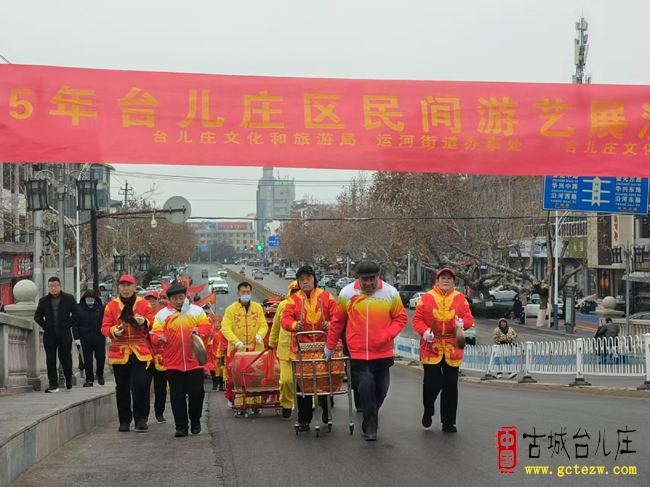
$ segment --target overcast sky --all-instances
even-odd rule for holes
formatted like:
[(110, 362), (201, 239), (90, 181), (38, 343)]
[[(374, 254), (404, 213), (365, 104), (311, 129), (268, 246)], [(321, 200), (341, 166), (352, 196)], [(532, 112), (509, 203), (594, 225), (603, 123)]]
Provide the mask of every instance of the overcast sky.
[[(4, 1), (0, 11), (0, 53), (14, 63), (96, 68), (276, 76), (532, 82), (570, 82), (573, 71), (574, 24), (582, 14), (589, 23), (589, 50), (588, 69), (594, 83), (650, 85), (650, 67), (647, 63), (649, 0), (458, 0), (454, 1), (420, 0), (332, 0), (312, 2), (290, 0), (229, 2), (213, 0), (122, 0), (100, 1), (76, 0), (23, 0), (14, 2)], [(165, 180), (157, 181), (160, 193), (155, 197), (159, 206), (170, 196), (181, 195), (191, 200), (194, 216), (241, 216), (255, 211), (255, 181), (261, 177), (261, 169), (233, 167), (202, 168), (120, 165), (118, 184), (128, 180), (138, 194), (146, 191), (159, 174), (247, 180), (239, 184), (201, 183)], [(297, 179), (296, 197), (308, 194), (331, 203), (345, 181), (357, 174), (351, 171), (279, 169), (280, 173)]]

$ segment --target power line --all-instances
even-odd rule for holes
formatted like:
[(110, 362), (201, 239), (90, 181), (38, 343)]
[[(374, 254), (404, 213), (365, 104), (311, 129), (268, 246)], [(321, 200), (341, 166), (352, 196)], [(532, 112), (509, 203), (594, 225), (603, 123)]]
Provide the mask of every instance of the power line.
[(0, 55), (0, 59), (1, 59), (7, 64), (12, 64), (8, 59), (1, 54)]
[[(492, 216), (436, 217), (426, 216), (428, 217), (319, 217), (313, 218), (309, 217), (305, 218), (294, 217), (282, 218), (274, 218), (273, 221), (288, 222), (297, 221), (301, 222), (310, 221), (344, 221), (353, 222), (376, 221), (438, 221), (442, 220), (463, 221), (484, 220), (495, 221), (502, 220), (506, 221), (517, 220), (539, 220), (545, 218), (540, 216), (514, 216), (504, 217)], [(189, 220), (228, 220), (251, 221), (259, 221), (260, 217), (236, 217), (214, 216), (208, 217), (190, 216)]]

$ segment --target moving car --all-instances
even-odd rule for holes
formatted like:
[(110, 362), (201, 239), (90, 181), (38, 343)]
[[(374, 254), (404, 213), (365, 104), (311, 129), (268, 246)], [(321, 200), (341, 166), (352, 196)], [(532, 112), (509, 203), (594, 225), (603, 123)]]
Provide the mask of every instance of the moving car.
[(420, 292), (424, 292), (422, 285), (416, 284), (402, 284), (399, 288), (399, 294), (402, 301), (404, 307), (408, 306), (411, 299), (414, 297), (416, 293)]
[(336, 289), (339, 291), (349, 284), (355, 282), (356, 279), (351, 277), (344, 277), (339, 279), (336, 283)]
[(261, 270), (255, 269), (252, 274), (253, 279), (256, 280), (263, 280), (263, 274)]
[(293, 269), (287, 269), (284, 278), (286, 280), (295, 280), (296, 278), (296, 271)]
[(208, 271), (207, 269), (203, 269), (201, 272), (201, 278), (208, 278)]
[(269, 267), (263, 267), (262, 270), (262, 274), (265, 275), (270, 275), (270, 271)]
[(418, 302), (424, 294), (427, 294), (424, 292), (418, 292), (413, 295), (413, 296), (409, 301), (408, 308), (411, 309), (415, 309), (415, 306), (416, 308)]
[(228, 272), (225, 270), (221, 270), (217, 272), (217, 276), (224, 278), (224, 279), (228, 277)]
[(226, 280), (225, 280), (220, 277), (210, 278), (210, 286), (211, 292), (227, 294), (229, 293), (229, 286)]

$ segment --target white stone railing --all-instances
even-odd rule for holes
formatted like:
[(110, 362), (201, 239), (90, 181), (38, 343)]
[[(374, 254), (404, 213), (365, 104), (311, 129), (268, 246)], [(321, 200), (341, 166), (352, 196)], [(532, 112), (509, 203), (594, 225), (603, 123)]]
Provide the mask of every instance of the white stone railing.
[(41, 385), (47, 374), (45, 360), (45, 354), (42, 344), (43, 333), (38, 325), (32, 319), (0, 313), (0, 391), (7, 390), (15, 391), (40, 389)]

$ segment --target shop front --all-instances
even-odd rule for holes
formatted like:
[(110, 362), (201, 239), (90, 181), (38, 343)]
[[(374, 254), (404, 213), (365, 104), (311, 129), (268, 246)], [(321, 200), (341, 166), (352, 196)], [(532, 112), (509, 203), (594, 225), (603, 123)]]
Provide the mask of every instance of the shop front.
[(33, 264), (31, 254), (20, 254), (0, 253), (0, 303), (3, 305), (14, 304), (15, 300), (13, 294), (13, 288), (16, 283), (24, 279), (30, 279), (32, 275)]

